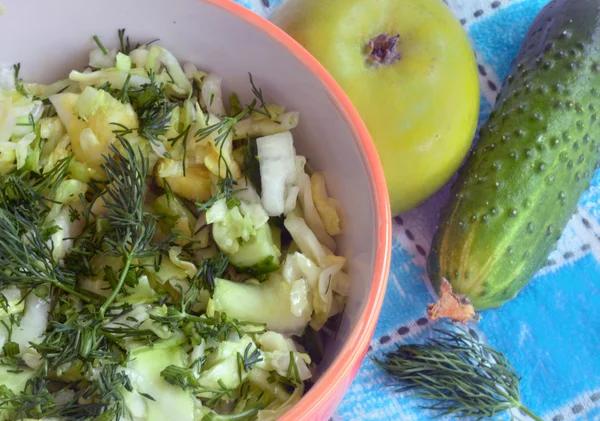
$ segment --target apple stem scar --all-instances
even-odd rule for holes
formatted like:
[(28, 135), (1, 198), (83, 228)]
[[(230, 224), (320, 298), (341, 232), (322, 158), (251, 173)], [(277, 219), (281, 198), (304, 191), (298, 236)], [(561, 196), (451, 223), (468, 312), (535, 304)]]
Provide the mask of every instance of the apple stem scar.
[(395, 50), (400, 36), (397, 34), (392, 37), (386, 34), (380, 34), (369, 41), (366, 47), (367, 53), (367, 61), (374, 66), (385, 65), (389, 65), (394, 63), (402, 58), (402, 54)]

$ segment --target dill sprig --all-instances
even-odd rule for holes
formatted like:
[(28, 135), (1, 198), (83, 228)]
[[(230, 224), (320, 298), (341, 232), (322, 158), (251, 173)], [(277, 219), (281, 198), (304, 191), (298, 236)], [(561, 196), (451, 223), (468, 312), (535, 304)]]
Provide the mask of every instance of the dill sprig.
[[(132, 390), (127, 376), (117, 368), (128, 359), (126, 341), (145, 341), (150, 344), (158, 338), (155, 333), (119, 322), (117, 318), (124, 316), (132, 309), (127, 305), (116, 307), (111, 305), (133, 274), (136, 259), (151, 256), (154, 252), (153, 238), (155, 229), (155, 220), (144, 211), (143, 202), (149, 161), (138, 152), (121, 136), (117, 136), (117, 145), (113, 145), (104, 165), (108, 180), (107, 188), (102, 197), (107, 213), (90, 222), (89, 208), (82, 210), (89, 226), (97, 227), (101, 232), (85, 235), (85, 256), (90, 258), (96, 254), (107, 254), (122, 258), (122, 265), (109, 298), (105, 300), (91, 292), (76, 290), (76, 271), (68, 264), (64, 268), (53, 259), (53, 246), (50, 237), (57, 229), (47, 217), (55, 202), (51, 199), (68, 174), (69, 160), (62, 161), (51, 171), (29, 184), (15, 174), (0, 178), (0, 264), (4, 268), (0, 273), (0, 288), (13, 284), (32, 289), (44, 286), (53, 286), (63, 293), (49, 293), (52, 303), (51, 317), (43, 339), (38, 343), (30, 345), (41, 355), (41, 365), (22, 393), (15, 394), (6, 389), (0, 390), (0, 408), (10, 407), (17, 418), (64, 417), (70, 419), (119, 419), (123, 408), (121, 390)], [(79, 368), (80, 374), (93, 369), (95, 374), (90, 374), (75, 382), (55, 381), (48, 375), (70, 367)], [(57, 405), (55, 398), (62, 387), (75, 391), (74, 399)], [(5, 355), (15, 353), (10, 347)]]
[(129, 89), (130, 75), (128, 75), (121, 90), (113, 90), (107, 82), (99, 88), (107, 91), (114, 97), (123, 103), (131, 103), (138, 115), (139, 124), (139, 128), (129, 128), (118, 123), (111, 123), (117, 127), (114, 133), (124, 136), (131, 133), (135, 130), (138, 134), (151, 142), (155, 145), (159, 145), (165, 140), (164, 136), (169, 130), (172, 114), (178, 104), (169, 100), (164, 91), (164, 84), (156, 82), (154, 73), (150, 72), (149, 76), (150, 82), (142, 85), (139, 89)]
[(138, 109), (139, 117), (139, 124), (138, 133), (155, 144), (160, 144), (162, 141), (161, 136), (165, 135), (169, 129), (172, 112), (177, 106), (177, 104), (166, 101), (160, 101), (145, 109)]
[(23, 127), (32, 127), (32, 129), (35, 129), (35, 123), (33, 115), (30, 113), (28, 116), (28, 121), (25, 123), (16, 123), (16, 126)]
[(44, 415), (49, 412), (56, 410), (57, 405), (47, 387), (47, 381), (37, 378), (29, 381), (25, 389), (20, 394), (16, 394), (5, 385), (0, 385), (0, 408), (5, 408), (12, 407), (13, 415), (16, 419), (20, 419), (32, 417), (37, 418)]
[(505, 355), (488, 345), (474, 339), (468, 332), (458, 328), (458, 330), (432, 329), (439, 334), (439, 338), (431, 338), (424, 344), (399, 345), (396, 350), (384, 354), (383, 359), (375, 358), (375, 362), (398, 383), (397, 391), (419, 399), (432, 402), (420, 407), (436, 412), (438, 416), (450, 415), (457, 418), (493, 419), (501, 412), (511, 409), (518, 409), (535, 420), (542, 421), (534, 413), (522, 404), (520, 396), (519, 377)]
[(237, 183), (233, 178), (232, 174), (229, 168), (225, 162), (226, 168), (226, 174), (224, 178), (220, 178), (217, 182), (217, 193), (210, 198), (210, 199), (203, 203), (196, 202), (197, 211), (202, 212), (207, 210), (215, 204), (218, 200), (225, 199), (229, 201), (234, 198), (234, 187)]
[[(175, 306), (169, 306), (166, 316), (150, 315), (150, 319), (156, 322), (169, 327), (170, 329), (183, 331), (190, 338), (192, 342), (199, 344), (201, 339), (213, 339), (219, 341), (226, 341), (231, 333), (235, 333), (240, 337), (246, 334), (259, 334), (265, 331), (266, 325), (258, 323), (244, 322), (229, 318), (225, 313), (218, 313), (211, 317), (207, 316), (206, 314), (198, 315), (192, 312), (188, 312), (188, 308), (195, 303), (194, 299), (187, 299), (182, 295), (182, 304), (179, 309)], [(196, 294), (193, 291), (191, 295)], [(186, 294), (190, 294), (189, 290)]]
[[(128, 55), (135, 49), (139, 48), (142, 44), (138, 42), (134, 47), (132, 47), (129, 36), (125, 36), (126, 29), (118, 29), (118, 35), (120, 43), (120, 50), (123, 54)], [(160, 39), (155, 39), (148, 42), (144, 43), (144, 45), (149, 46), (154, 43)]]
[[(240, 366), (243, 367), (246, 372), (251, 370), (255, 365), (263, 360), (262, 355), (259, 349), (255, 347), (254, 351), (250, 352), (251, 348), (253, 344), (249, 343), (245, 349), (243, 356), (241, 356), (241, 362)], [(293, 355), (291, 355), (291, 356), (293, 360)]]
[[(23, 391), (18, 394), (14, 393), (5, 385), (0, 385), (0, 408), (11, 408), (12, 415), (11, 419), (44, 418), (57, 418), (78, 420), (111, 421), (122, 417), (124, 408), (122, 390), (132, 391), (133, 389), (127, 375), (118, 369), (118, 365), (106, 365), (99, 368), (94, 380), (83, 379), (75, 382), (59, 383), (37, 376), (34, 377), (27, 382)], [(57, 403), (55, 399), (55, 393), (69, 390), (75, 390), (74, 395), (66, 402)]]
[(226, 397), (232, 398), (235, 392), (235, 389), (229, 389), (220, 378), (217, 382), (219, 386), (219, 389), (203, 387), (197, 389), (197, 393), (211, 393), (214, 395), (205, 403), (210, 407), (222, 399)]
[(195, 134), (196, 138), (197, 136), (196, 143), (206, 139), (213, 134), (215, 146), (221, 145), (228, 137), (230, 135), (235, 133), (235, 126), (239, 121), (251, 112), (256, 102), (254, 100), (252, 104), (241, 111), (233, 117), (230, 117), (226, 115), (221, 116), (221, 120), (219, 122), (209, 125), (198, 130)]
[(129, 54), (132, 50), (131, 44), (130, 41), (129, 36), (125, 37), (125, 29), (123, 28), (118, 30), (118, 35), (120, 43), (121, 52), (126, 55), (130, 55)]
[[(203, 140), (214, 133), (216, 133), (215, 140), (216, 147), (223, 142), (230, 134), (235, 133), (235, 125), (243, 118), (250, 113), (255, 112), (262, 114), (270, 118), (272, 117), (265, 102), (262, 90), (256, 86), (253, 80), (252, 74), (248, 73), (253, 95), (256, 98), (242, 110), (237, 94), (233, 94), (230, 98), (232, 105), (231, 111), (236, 111), (233, 116), (224, 115), (220, 116), (221, 121), (198, 130), (195, 135), (197, 136), (196, 143)], [(257, 109), (257, 103), (259, 106)]]
[(170, 102), (164, 92), (164, 84), (156, 82), (154, 73), (150, 72), (149, 76), (150, 82), (141, 86), (139, 89), (127, 91), (127, 100), (135, 107), (139, 120), (139, 126), (137, 130), (140, 135), (157, 145), (162, 143), (169, 127), (173, 110), (177, 107), (177, 103)]
[(131, 73), (127, 74), (126, 78), (120, 93), (117, 98), (120, 101), (124, 104), (126, 104), (130, 102), (129, 93), (129, 86), (131, 78)]
[[(252, 112), (258, 112), (272, 118), (269, 112), (263, 96), (262, 90), (255, 85), (251, 74), (249, 73), (250, 82), (252, 87), (252, 91), (256, 98), (248, 105), (234, 116), (222, 115), (220, 121), (197, 130), (195, 134), (195, 142), (200, 142), (206, 139), (210, 136), (214, 137), (214, 143), (216, 147), (220, 147), (219, 160), (219, 173), (222, 165), (225, 165), (226, 171), (225, 177), (220, 178), (218, 182), (218, 192), (206, 202), (201, 204), (197, 203), (198, 211), (204, 211), (211, 207), (215, 202), (223, 198), (230, 199), (233, 195), (233, 187), (236, 183), (233, 179), (231, 172), (223, 156), (223, 148), (226, 140), (230, 135), (235, 134), (235, 128), (237, 123)], [(257, 103), (261, 106), (256, 108)]]
[(42, 356), (42, 363), (37, 374), (46, 377), (48, 373), (69, 365), (80, 365), (84, 368), (95, 366), (99, 364), (122, 364), (126, 362), (127, 356), (126, 339), (150, 344), (158, 338), (155, 333), (148, 330), (115, 322), (118, 318), (125, 315), (133, 309), (128, 304), (114, 314), (107, 314), (108, 318), (103, 318), (98, 315), (95, 306), (84, 306), (81, 311), (75, 309), (72, 302), (63, 298), (57, 298), (52, 313), (52, 319), (48, 324), (44, 338), (41, 342), (31, 345)]
[(102, 90), (106, 92), (112, 96), (117, 99), (119, 99), (121, 95), (118, 89), (113, 89), (109, 81), (105, 82), (96, 89), (101, 90)]
[(145, 184), (149, 169), (149, 162), (139, 149), (136, 153), (130, 143), (121, 135), (117, 135), (118, 142), (124, 151), (124, 155), (115, 145), (110, 145), (110, 150), (113, 155), (105, 158), (104, 167), (108, 181), (108, 187), (102, 198), (107, 209), (107, 214), (99, 217), (100, 223), (105, 223), (107, 228), (102, 237), (102, 242), (108, 249), (108, 253), (113, 256), (122, 258), (123, 264), (118, 281), (112, 292), (100, 309), (100, 316), (104, 314), (120, 292), (131, 267), (135, 259), (154, 256), (156, 250), (152, 242), (156, 229), (156, 220), (148, 213), (144, 209)]
[[(237, 390), (228, 388), (220, 378), (217, 382), (219, 388), (210, 388), (202, 385), (199, 380), (198, 369), (193, 367), (203, 364), (204, 359), (200, 359), (193, 363), (191, 367), (187, 368), (171, 365), (167, 367), (160, 373), (164, 380), (173, 385), (178, 386), (184, 390), (189, 390), (194, 394), (210, 394), (211, 398), (202, 398), (208, 407), (213, 407), (216, 403), (225, 398), (232, 398), (236, 394)], [(263, 402), (258, 402), (254, 407), (239, 413), (228, 415), (221, 415), (213, 412), (208, 414), (201, 419), (204, 421), (223, 421), (246, 420), (255, 414), (264, 407)], [(247, 380), (241, 383), (248, 383)]]
[(51, 320), (48, 324), (45, 336), (41, 343), (32, 345), (43, 358), (39, 373), (44, 376), (64, 365), (76, 362), (91, 364), (97, 361), (122, 363), (125, 359), (123, 351), (116, 347), (114, 342), (109, 340), (100, 330), (103, 321), (95, 317), (93, 313), (81, 314), (75, 311), (68, 311), (66, 315), (61, 316), (59, 320)]
[(169, 365), (160, 373), (163, 378), (169, 383), (180, 387), (185, 390), (190, 387), (198, 387), (199, 383), (197, 378), (194, 373), (191, 369), (177, 366), (173, 365)]
[(98, 36), (94, 35), (96, 36), (93, 36), (93, 40), (94, 40), (98, 47), (105, 56), (108, 55), (108, 52), (100, 40)]
[(212, 258), (203, 260), (197, 272), (191, 281), (195, 284), (206, 287), (211, 291), (214, 290), (215, 282), (214, 284), (214, 279), (223, 276), (229, 265), (229, 256), (220, 251), (219, 251), (217, 255)]
[(22, 64), (18, 63), (14, 65), (13, 64), (14, 80), (15, 90), (23, 96), (28, 98), (28, 93), (26, 92), (21, 79), (19, 75), (20, 73), (21, 65)]
[(300, 385), (301, 381), (297, 365), (295, 359), (293, 351), (289, 351), (289, 362), (287, 372), (287, 379), (295, 386)]
[(53, 203), (45, 194), (52, 195), (66, 175), (65, 171), (68, 166), (68, 159), (58, 164), (54, 171), (42, 178), (32, 187), (20, 177), (14, 174), (0, 178), (0, 268), (0, 290), (12, 285), (30, 290), (42, 286), (53, 286), (77, 297), (86, 302), (91, 302), (89, 296), (76, 290), (76, 280), (72, 273), (63, 269), (53, 257), (55, 244), (51, 240), (51, 236), (59, 229), (52, 220), (46, 220)]
[[(72, 154), (58, 161), (57, 162), (52, 169), (33, 181), (33, 189), (48, 198), (54, 197), (55, 194), (60, 187), (62, 183), (69, 175), (69, 168), (74, 155)], [(46, 199), (40, 195), (42, 203)]]
[(250, 81), (252, 88), (252, 92), (260, 104), (259, 109), (255, 108), (255, 102), (251, 107), (253, 111), (264, 115), (269, 118), (273, 117), (269, 111), (264, 98), (263, 94), (262, 89), (258, 88), (254, 83), (253, 78), (251, 73), (248, 73)]

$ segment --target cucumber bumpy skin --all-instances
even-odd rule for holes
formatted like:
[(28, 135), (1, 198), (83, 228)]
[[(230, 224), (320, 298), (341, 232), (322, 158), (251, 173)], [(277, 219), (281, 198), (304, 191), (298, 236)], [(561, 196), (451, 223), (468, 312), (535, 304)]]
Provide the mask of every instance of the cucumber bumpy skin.
[(467, 296), (477, 310), (498, 307), (515, 296), (544, 264), (577, 206), (579, 198), (588, 187), (595, 170), (600, 167), (600, 3), (596, 0), (552, 0), (536, 17), (504, 83), (494, 110), (480, 132), (480, 139), (452, 187), (451, 199), (443, 210), (428, 259), (428, 271), (433, 284), (439, 289), (443, 276), (452, 284), (454, 292)]

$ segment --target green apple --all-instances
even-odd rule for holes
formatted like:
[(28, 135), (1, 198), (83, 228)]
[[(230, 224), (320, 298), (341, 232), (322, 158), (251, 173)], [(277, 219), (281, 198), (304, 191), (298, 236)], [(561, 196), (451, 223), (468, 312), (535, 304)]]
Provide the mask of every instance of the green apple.
[(441, 0), (287, 0), (271, 19), (294, 38), (318, 59), (344, 89), (366, 124), (379, 152), (388, 185), (393, 213), (403, 212), (422, 202), (447, 182), (462, 162), (470, 147), (477, 125), (479, 106), (479, 84), (475, 56), (464, 30), (453, 14)]

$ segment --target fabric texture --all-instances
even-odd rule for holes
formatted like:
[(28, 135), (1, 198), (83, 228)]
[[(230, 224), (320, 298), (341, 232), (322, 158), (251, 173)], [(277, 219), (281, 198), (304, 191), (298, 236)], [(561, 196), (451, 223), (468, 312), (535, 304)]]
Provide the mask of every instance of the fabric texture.
[[(505, 354), (522, 377), (521, 390), (523, 403), (547, 421), (600, 420), (600, 174), (596, 173), (590, 188), (580, 200), (578, 210), (570, 221), (559, 242), (557, 250), (550, 255), (547, 264), (518, 296), (497, 310), (484, 312), (482, 319), (472, 330), (472, 334), (487, 342)], [(398, 343), (420, 342), (432, 335), (431, 326), (423, 311), (436, 297), (427, 277), (425, 262), (441, 205), (447, 200), (448, 190), (447, 186), (421, 206), (394, 218), (392, 264), (388, 287), (379, 322), (368, 354), (359, 373), (334, 417), (334, 421), (399, 420), (413, 421), (430, 419), (432, 415), (418, 408), (420, 402), (403, 398), (394, 392), (388, 380), (369, 358), (391, 349)], [(480, 123), (486, 120), (505, 76), (527, 30), (537, 13), (549, 0), (444, 0), (468, 32), (477, 56), (481, 87)], [(235, 0), (266, 17), (283, 0)], [(518, 419), (528, 419), (522, 414), (515, 414)]]

